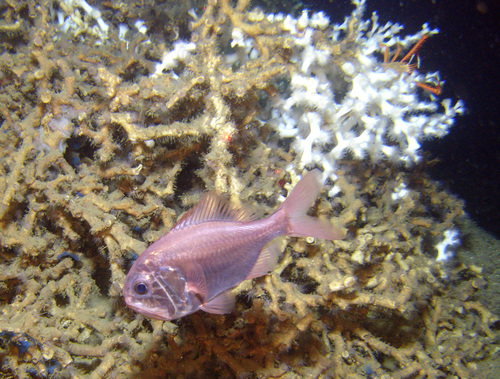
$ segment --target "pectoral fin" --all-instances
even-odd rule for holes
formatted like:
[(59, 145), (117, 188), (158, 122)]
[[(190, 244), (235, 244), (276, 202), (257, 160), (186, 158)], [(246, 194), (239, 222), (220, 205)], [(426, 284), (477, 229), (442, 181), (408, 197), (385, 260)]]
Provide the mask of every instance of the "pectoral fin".
[(234, 309), (235, 303), (235, 297), (231, 291), (226, 291), (217, 296), (209, 302), (202, 305), (200, 309), (208, 313), (219, 314), (223, 314), (230, 313)]
[(186, 272), (187, 288), (188, 290), (197, 294), (203, 299), (207, 294), (206, 280), (204, 275), (203, 270), (199, 264), (194, 263), (186, 264)]

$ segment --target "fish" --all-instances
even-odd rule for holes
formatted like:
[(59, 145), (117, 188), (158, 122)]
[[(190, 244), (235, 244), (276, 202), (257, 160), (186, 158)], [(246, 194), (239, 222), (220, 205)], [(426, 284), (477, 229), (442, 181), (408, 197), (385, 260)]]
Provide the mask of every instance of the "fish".
[(281, 205), (269, 216), (259, 219), (243, 209), (232, 205), (222, 197), (212, 192), (207, 192), (196, 206), (187, 211), (169, 231), (146, 249), (136, 260), (127, 274), (122, 291), (126, 305), (135, 311), (149, 318), (161, 320), (174, 320), (191, 314), (200, 310), (215, 314), (228, 314), (235, 308), (235, 297), (231, 290), (242, 282), (265, 275), (274, 269), (282, 251), (280, 236), (311, 237), (328, 240), (342, 239), (345, 234), (343, 229), (335, 226), (328, 220), (308, 216), (307, 212), (317, 199), (322, 187), (322, 172), (316, 169), (306, 173)]

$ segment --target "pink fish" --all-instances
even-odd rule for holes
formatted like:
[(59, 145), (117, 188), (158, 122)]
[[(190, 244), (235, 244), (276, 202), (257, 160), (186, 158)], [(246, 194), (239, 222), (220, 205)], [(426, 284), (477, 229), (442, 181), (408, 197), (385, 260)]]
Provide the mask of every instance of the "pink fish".
[(322, 185), (320, 170), (313, 170), (305, 175), (282, 204), (272, 215), (256, 221), (243, 210), (234, 208), (226, 201), (213, 193), (206, 193), (198, 204), (183, 215), (172, 229), (144, 251), (134, 263), (126, 278), (123, 289), (123, 295), (127, 306), (150, 318), (164, 320), (172, 320), (188, 315), (201, 309), (206, 312), (218, 314), (229, 313), (234, 307), (235, 299), (230, 290), (243, 281), (264, 275), (273, 269), (281, 252), (280, 243), (272, 242), (276, 237), (283, 235), (302, 237), (308, 236), (330, 240), (343, 238), (343, 231), (337, 229), (328, 221), (307, 216), (306, 213), (318, 196)]

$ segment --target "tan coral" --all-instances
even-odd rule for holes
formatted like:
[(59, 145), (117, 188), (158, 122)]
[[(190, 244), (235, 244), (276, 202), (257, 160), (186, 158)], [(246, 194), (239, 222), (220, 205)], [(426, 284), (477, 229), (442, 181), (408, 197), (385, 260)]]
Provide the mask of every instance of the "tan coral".
[[(5, 358), (2, 374), (11, 375), (57, 376), (180, 376), (345, 377), (474, 376), (476, 363), (495, 352), (497, 318), (475, 300), (484, 283), (480, 268), (463, 266), (448, 270), (434, 260), (428, 246), (463, 215), (463, 204), (433, 184), (420, 173), (401, 173), (390, 164), (373, 167), (345, 160), (337, 173), (339, 194), (332, 199), (323, 194), (311, 211), (347, 226), (350, 236), (342, 241), (290, 239), (276, 269), (270, 275), (242, 283), (235, 291), (238, 301), (234, 313), (227, 315), (195, 314), (173, 322), (150, 321), (125, 308), (119, 291), (133, 258), (175, 224), (175, 220), (209, 188), (228, 195), (233, 202), (245, 204), (261, 213), (270, 213), (300, 177), (286, 168), (294, 164), (295, 152), (279, 144), (274, 133), (257, 120), (261, 108), (259, 96), (275, 102), (279, 81), (286, 82), (297, 67), (290, 57), (290, 37), (279, 24), (273, 24), (258, 10), (247, 14), (248, 1), (210, 0), (190, 31), (196, 50), (173, 74), (151, 76), (155, 64), (173, 41), (148, 45), (146, 36), (136, 36), (128, 44), (111, 36), (103, 47), (94, 43), (92, 27), (81, 16), (81, 11), (58, 1), (65, 15), (73, 13), (79, 29), (70, 39), (54, 27), (45, 2), (8, 2), (3, 30), (22, 34), (15, 51), (0, 56), (2, 74), (0, 153), (0, 352)], [(236, 67), (226, 63), (220, 49), (232, 28), (238, 28), (253, 40), (259, 56)], [(351, 20), (348, 36), (340, 43), (330, 43), (325, 31), (318, 30), (314, 37), (341, 63), (355, 40), (355, 20)], [(405, 182), (411, 193), (396, 204), (391, 199), (392, 190)], [(104, 7), (131, 15), (146, 9), (102, 3)], [(51, 126), (61, 117), (70, 134)], [(460, 280), (460, 286), (452, 287), (449, 280)]]

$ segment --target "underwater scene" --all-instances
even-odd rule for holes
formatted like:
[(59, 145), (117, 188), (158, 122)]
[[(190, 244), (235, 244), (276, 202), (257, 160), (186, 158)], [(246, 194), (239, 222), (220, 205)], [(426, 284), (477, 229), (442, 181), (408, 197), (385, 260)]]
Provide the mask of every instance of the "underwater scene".
[[(467, 97), (446, 89), (449, 84), (425, 58), (433, 54), (426, 48), (440, 33), (432, 19), (408, 30), (399, 19), (388, 20), (376, 1), (358, 0), (317, 3), (296, 1), (204, 0), (170, 1), (0, 0), (0, 378), (500, 378), (500, 244), (494, 234), (479, 228), (464, 200), (429, 173), (440, 163), (425, 147), (448, 136), (468, 111)], [(487, 2), (478, 1), (477, 12), (486, 12)], [(344, 13), (335, 15), (335, 4), (341, 3)]]

